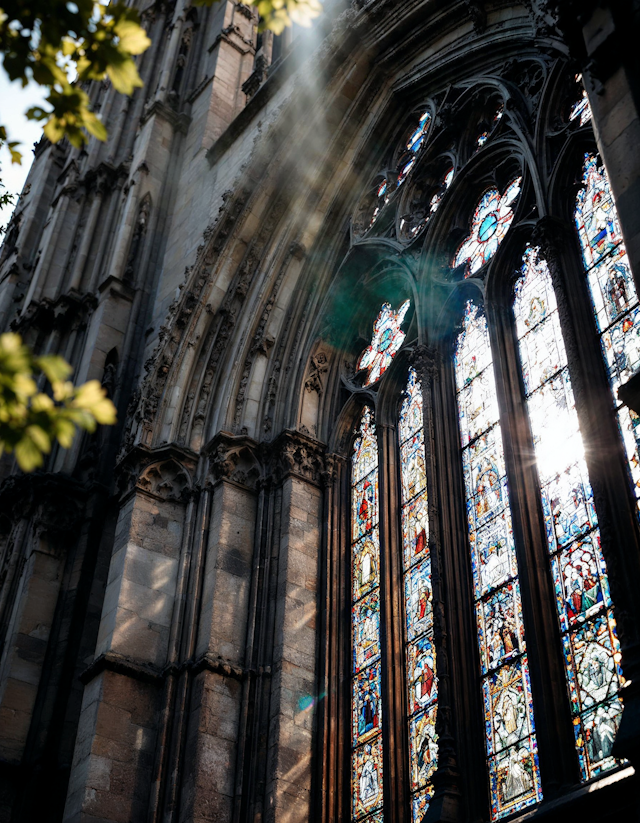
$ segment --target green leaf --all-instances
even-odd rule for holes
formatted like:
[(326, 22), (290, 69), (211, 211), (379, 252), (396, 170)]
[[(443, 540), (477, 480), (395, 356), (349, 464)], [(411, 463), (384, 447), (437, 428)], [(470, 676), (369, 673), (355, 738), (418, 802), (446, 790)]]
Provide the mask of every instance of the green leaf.
[(117, 64), (113, 63), (107, 67), (107, 73), (113, 84), (116, 90), (127, 95), (131, 95), (136, 87), (141, 87), (144, 85), (138, 73), (137, 68), (133, 59), (129, 58), (123, 60)]
[(51, 442), (50, 437), (46, 431), (41, 426), (35, 425), (30, 425), (25, 429), (25, 434), (29, 436), (39, 450), (44, 453), (49, 453), (51, 449)]
[(98, 117), (92, 112), (87, 110), (84, 114), (84, 124), (88, 132), (101, 141), (106, 141), (108, 134), (106, 127)]
[(58, 355), (45, 355), (37, 358), (36, 363), (45, 375), (48, 380), (52, 383), (56, 381), (64, 381), (73, 371), (72, 367), (67, 363), (65, 359)]
[(41, 120), (47, 118), (52, 113), (38, 106), (35, 106), (28, 109), (26, 113), (27, 119), (34, 120)]
[(81, 386), (77, 389), (73, 404), (74, 407), (84, 409), (100, 423), (110, 425), (116, 423), (116, 410), (114, 405), (106, 396), (106, 391), (97, 380), (91, 380)]
[(58, 441), (63, 448), (71, 448), (75, 434), (75, 427), (72, 421), (64, 418), (59, 418), (55, 421), (54, 430)]
[(11, 156), (11, 160), (12, 164), (16, 164), (20, 165), (22, 161), (22, 154), (14, 148), (21, 144), (17, 141), (13, 141), (6, 144)]
[(119, 39), (119, 45), (121, 49), (133, 55), (137, 55), (142, 53), (151, 45), (151, 41), (142, 27), (137, 23), (132, 20), (123, 20), (114, 26), (114, 30)]
[(15, 455), (18, 463), (21, 469), (26, 472), (32, 471), (43, 464), (43, 458), (42, 454), (33, 441), (27, 435), (19, 441), (15, 447)]

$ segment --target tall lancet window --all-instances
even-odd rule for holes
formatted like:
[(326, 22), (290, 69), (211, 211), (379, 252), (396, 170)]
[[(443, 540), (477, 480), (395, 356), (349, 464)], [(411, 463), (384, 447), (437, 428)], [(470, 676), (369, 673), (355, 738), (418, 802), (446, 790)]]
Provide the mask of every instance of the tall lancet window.
[(352, 637), (352, 757), (351, 772), (352, 818), (355, 822), (375, 813), (374, 820), (378, 823), (382, 822), (383, 788), (381, 654), (380, 617), (380, 560), (379, 537), (378, 450), (372, 409), (364, 407), (352, 455), (351, 499)]
[(514, 543), (492, 356), (486, 319), (480, 308), (468, 301), (455, 353), (455, 370), (476, 615), (485, 724), (485, 739), (489, 770), (492, 819), (498, 819), (541, 800), (542, 795), (518, 573)]
[(556, 302), (548, 266), (534, 247), (525, 252), (520, 276), (515, 287), (514, 309), (527, 405), (533, 437), (556, 598), (577, 748), (583, 779), (588, 779), (615, 764), (610, 753), (623, 709), (618, 694), (621, 682), (620, 655), (593, 500)]
[(427, 476), (426, 472), (422, 390), (415, 371), (411, 368), (399, 420), (402, 515), (403, 570), (406, 623), (406, 671), (407, 675), (410, 773), (410, 790), (412, 794), (412, 818), (417, 823), (422, 820), (433, 792), (431, 778), (437, 766), (437, 737), (435, 729), (437, 698), (436, 662), (433, 637), (432, 579), (428, 535)]
[(596, 155), (585, 154), (583, 169), (583, 187), (577, 194), (575, 216), (591, 296), (610, 382), (616, 404), (619, 423), (626, 451), (636, 498), (640, 508), (640, 458), (638, 444), (640, 437), (640, 418), (617, 400), (617, 390), (640, 365), (640, 306), (618, 220), (617, 213), (606, 172)]

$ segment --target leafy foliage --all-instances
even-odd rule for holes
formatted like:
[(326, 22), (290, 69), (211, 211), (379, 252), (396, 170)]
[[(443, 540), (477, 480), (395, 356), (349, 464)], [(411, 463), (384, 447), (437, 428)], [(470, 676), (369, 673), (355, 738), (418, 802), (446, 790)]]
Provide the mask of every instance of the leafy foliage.
[(260, 30), (270, 29), (276, 34), (280, 34), (286, 27), (296, 23), (306, 27), (310, 26), (312, 21), (322, 13), (322, 5), (320, 0), (259, 0), (258, 5), (258, 10), (262, 19)]
[[(53, 143), (65, 137), (77, 148), (88, 140), (87, 132), (102, 140), (106, 139), (106, 128), (91, 109), (88, 94), (80, 87), (83, 81), (110, 79), (117, 91), (131, 95), (136, 87), (143, 86), (133, 57), (146, 51), (151, 42), (140, 24), (138, 12), (121, 2), (109, 5), (93, 0), (31, 0), (28, 4), (20, 0), (3, 0), (0, 16), (0, 51), (4, 54), (3, 63), (10, 80), (19, 80), (24, 87), (31, 80), (48, 89), (46, 101), (52, 108), (34, 107), (27, 112), (28, 118), (45, 122), (44, 133)], [(14, 143), (8, 143), (13, 162), (21, 162)], [(6, 131), (3, 127), (0, 139), (7, 139)]]
[[(70, 448), (78, 427), (92, 433), (98, 424), (113, 425), (116, 421), (116, 409), (97, 379), (76, 387), (67, 380), (72, 371), (71, 367), (62, 357), (55, 355), (35, 357), (17, 334), (7, 333), (0, 336), (0, 456), (4, 451), (14, 452), (19, 466), (28, 473), (43, 464), (43, 455), (49, 453), (55, 440), (64, 448)], [(39, 390), (36, 378), (41, 382), (49, 381), (51, 394)]]
[[(82, 87), (83, 82), (108, 78), (117, 91), (129, 95), (142, 84), (134, 58), (144, 52), (151, 43), (141, 24), (138, 11), (119, 0), (108, 5), (105, 0), (28, 0), (2, 0), (0, 11), (0, 50), (5, 70), (12, 81), (19, 80), (24, 87), (32, 80), (49, 90), (45, 101), (51, 108), (36, 106), (28, 109), (27, 118), (44, 122), (44, 135), (54, 144), (65, 137), (78, 148), (88, 141), (90, 134), (102, 141), (107, 137), (107, 128), (91, 109), (89, 97)], [(262, 20), (259, 28), (270, 29), (278, 34), (294, 22), (307, 26), (322, 12), (321, 0), (259, 0), (258, 7)], [(0, 124), (0, 140), (6, 144), (14, 163), (22, 162), (17, 142), (8, 141), (6, 127)], [(219, 0), (194, 0), (195, 4), (209, 6)]]
[[(276, 35), (281, 33), (286, 27), (296, 23), (305, 27), (309, 27), (314, 19), (322, 13), (322, 0), (257, 0), (256, 4), (261, 18), (259, 31), (272, 30)], [(194, 0), (194, 5), (210, 6), (218, 0)]]

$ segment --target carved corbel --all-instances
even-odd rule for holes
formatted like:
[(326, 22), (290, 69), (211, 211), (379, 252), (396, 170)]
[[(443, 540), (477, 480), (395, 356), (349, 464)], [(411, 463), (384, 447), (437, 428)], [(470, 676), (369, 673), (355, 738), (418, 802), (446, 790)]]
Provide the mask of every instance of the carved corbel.
[(438, 380), (442, 364), (442, 359), (438, 350), (427, 346), (422, 343), (414, 348), (411, 358), (411, 364), (415, 369), (421, 382), (424, 387), (431, 385), (434, 381)]
[(122, 499), (135, 491), (143, 492), (159, 500), (178, 502), (184, 502), (198, 490), (193, 481), (198, 457), (190, 450), (174, 445), (165, 446), (155, 450), (138, 444), (121, 460), (116, 469), (117, 485)]
[(209, 482), (216, 483), (223, 480), (230, 481), (253, 490), (257, 489), (263, 473), (257, 443), (246, 435), (235, 436), (226, 432), (220, 432), (204, 450), (208, 453), (209, 465), (208, 478)]
[(325, 445), (307, 435), (295, 430), (285, 430), (274, 442), (267, 447), (272, 476), (276, 482), (282, 482), (288, 476), (292, 475), (317, 485), (322, 484), (327, 468), (325, 460)]

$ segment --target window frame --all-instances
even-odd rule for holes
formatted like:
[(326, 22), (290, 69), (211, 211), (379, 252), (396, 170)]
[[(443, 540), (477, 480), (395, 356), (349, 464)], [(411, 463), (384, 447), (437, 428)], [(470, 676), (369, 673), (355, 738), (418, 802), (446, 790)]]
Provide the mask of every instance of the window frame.
[[(410, 821), (406, 695), (404, 672), (404, 613), (402, 601), (400, 470), (397, 418), (409, 364), (416, 365), (423, 393), (430, 536), (438, 556), (433, 598), (441, 614), (437, 654), (439, 679), (445, 680), (446, 700), (438, 687), (452, 749), (441, 784), (450, 791), (463, 773), (466, 792), (458, 799), (463, 819), (490, 818), (479, 669), (452, 356), (465, 294), (482, 295), (489, 327), (522, 592), (534, 704), (545, 708), (535, 716), (544, 799), (550, 801), (581, 785), (570, 710), (546, 537), (512, 308), (513, 290), (526, 242), (541, 246), (551, 271), (582, 435), (589, 452), (588, 465), (596, 502), (616, 615), (629, 601), (630, 587), (620, 580), (620, 547), (631, 541), (638, 547), (638, 523), (628, 517), (631, 495), (626, 478), (625, 457), (612, 416), (608, 384), (573, 219), (576, 186), (569, 176), (579, 174), (585, 144), (597, 152), (590, 122), (570, 134), (561, 157), (566, 169), (555, 177), (550, 195), (551, 215), (524, 226), (518, 213), (497, 254), (482, 268), (483, 282), (473, 277), (453, 287), (438, 318), (421, 322), (413, 339), (409, 335), (386, 373), (374, 387), (352, 394), (340, 417), (342, 456), (348, 463), (352, 442), (348, 431), (359, 423), (358, 410), (366, 402), (374, 410), (379, 448), (381, 584), (383, 665), (391, 673), (383, 687), (385, 750), (385, 820)], [(429, 254), (443, 245), (439, 228), (427, 238), (420, 262), (423, 271)], [(587, 445), (598, 441), (615, 459), (606, 461)], [(350, 476), (348, 471), (335, 505), (351, 510), (344, 502)], [(437, 218), (442, 223), (451, 219), (453, 206), (445, 204)], [(430, 367), (419, 366), (421, 349), (429, 351)], [(455, 183), (465, 185), (464, 169), (456, 170)], [(346, 729), (350, 729), (350, 695), (346, 702)], [(434, 341), (428, 350), (421, 340), (426, 333)], [(341, 559), (348, 556), (349, 545), (339, 551)], [(512, 815), (530, 814), (538, 805)], [(523, 178), (530, 174), (525, 164)]]

